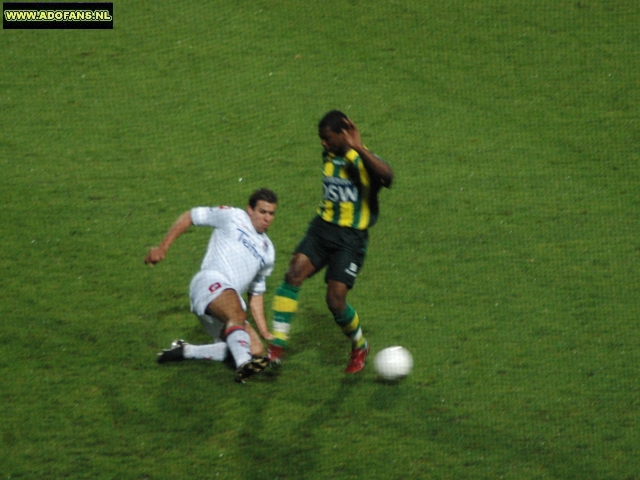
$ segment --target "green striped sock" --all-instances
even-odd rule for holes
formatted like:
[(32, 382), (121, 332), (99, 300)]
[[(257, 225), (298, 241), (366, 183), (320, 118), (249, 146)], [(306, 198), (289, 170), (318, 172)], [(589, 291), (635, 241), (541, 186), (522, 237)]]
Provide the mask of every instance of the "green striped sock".
[(292, 317), (298, 308), (298, 301), (297, 299), (300, 288), (290, 285), (283, 281), (277, 289), (273, 302), (273, 334), (276, 338), (270, 342), (276, 345), (285, 347), (289, 336)]
[(362, 330), (360, 326), (359, 317), (356, 311), (348, 304), (341, 314), (334, 316), (335, 321), (345, 334), (351, 341), (354, 348), (366, 348), (367, 342), (362, 333)]

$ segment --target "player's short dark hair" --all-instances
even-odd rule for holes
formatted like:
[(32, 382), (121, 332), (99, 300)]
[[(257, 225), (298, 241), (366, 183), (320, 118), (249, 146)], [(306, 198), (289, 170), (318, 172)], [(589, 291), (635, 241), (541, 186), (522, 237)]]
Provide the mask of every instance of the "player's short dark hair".
[(336, 133), (340, 133), (345, 127), (345, 121), (348, 117), (342, 111), (336, 110), (332, 110), (324, 115), (324, 117), (319, 121), (318, 129), (321, 130), (327, 128)]
[(278, 201), (277, 196), (272, 190), (265, 188), (260, 188), (252, 193), (249, 199), (249, 206), (252, 208), (256, 208), (257, 202), (261, 200), (271, 204), (277, 204)]

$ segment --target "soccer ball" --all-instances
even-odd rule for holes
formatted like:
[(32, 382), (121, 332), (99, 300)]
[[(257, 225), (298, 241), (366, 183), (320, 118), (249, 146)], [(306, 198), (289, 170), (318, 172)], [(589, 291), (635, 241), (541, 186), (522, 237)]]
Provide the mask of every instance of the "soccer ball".
[(387, 381), (396, 381), (405, 377), (411, 372), (413, 365), (413, 358), (408, 350), (400, 346), (393, 346), (381, 350), (376, 356), (374, 360), (374, 366), (375, 370), (380, 377)]

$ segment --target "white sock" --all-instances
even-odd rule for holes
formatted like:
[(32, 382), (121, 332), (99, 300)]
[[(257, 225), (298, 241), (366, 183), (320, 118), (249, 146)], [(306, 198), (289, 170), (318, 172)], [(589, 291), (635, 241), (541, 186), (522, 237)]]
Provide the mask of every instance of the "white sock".
[(214, 344), (198, 345), (185, 345), (183, 352), (185, 358), (190, 359), (202, 359), (222, 362), (226, 358), (228, 350), (226, 342), (218, 342)]
[(251, 360), (252, 358), (250, 351), (250, 339), (249, 335), (244, 328), (239, 327), (232, 330), (226, 337), (226, 343), (235, 361), (237, 367)]

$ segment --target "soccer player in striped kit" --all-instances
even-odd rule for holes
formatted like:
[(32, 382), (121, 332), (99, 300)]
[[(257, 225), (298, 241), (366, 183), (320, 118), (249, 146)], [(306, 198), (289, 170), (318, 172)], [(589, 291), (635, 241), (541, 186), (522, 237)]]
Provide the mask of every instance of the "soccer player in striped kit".
[(193, 278), (190, 285), (191, 310), (197, 315), (208, 334), (213, 337), (216, 343), (204, 345), (192, 345), (180, 340), (174, 341), (171, 348), (160, 353), (157, 359), (159, 363), (189, 359), (202, 359), (223, 361), (230, 351), (236, 365), (235, 381), (242, 383), (250, 376), (263, 370), (268, 364), (260, 338), (247, 320), (246, 304), (241, 295), (247, 291), (249, 308), (260, 333), (265, 340), (273, 338), (267, 328), (262, 294), (266, 291), (266, 277), (271, 274), (275, 261), (275, 249), (266, 232), (274, 218), (277, 204), (277, 195), (269, 189), (259, 189), (251, 195), (246, 210), (224, 206), (214, 207), (198, 207), (184, 213), (173, 224), (158, 247), (152, 248), (145, 259), (145, 263), (152, 265), (162, 261), (171, 244), (193, 225), (214, 228), (200, 271)]
[(379, 212), (378, 193), (382, 187), (390, 188), (394, 174), (389, 165), (362, 145), (359, 131), (353, 122), (341, 111), (334, 110), (327, 113), (319, 123), (319, 135), (323, 149), (323, 199), (315, 217), (311, 222), (305, 236), (295, 249), (283, 282), (277, 289), (273, 305), (274, 314), (272, 328), (275, 339), (270, 341), (267, 357), (272, 365), (280, 365), (289, 337), (291, 320), (298, 307), (298, 293), (304, 281), (326, 267), (325, 280), (327, 285), (326, 303), (337, 324), (351, 341), (352, 346), (350, 359), (345, 373), (357, 373), (363, 369), (370, 347), (363, 335), (358, 314), (347, 302), (347, 294), (354, 285), (357, 274), (364, 262), (368, 240), (368, 229), (377, 221)]

